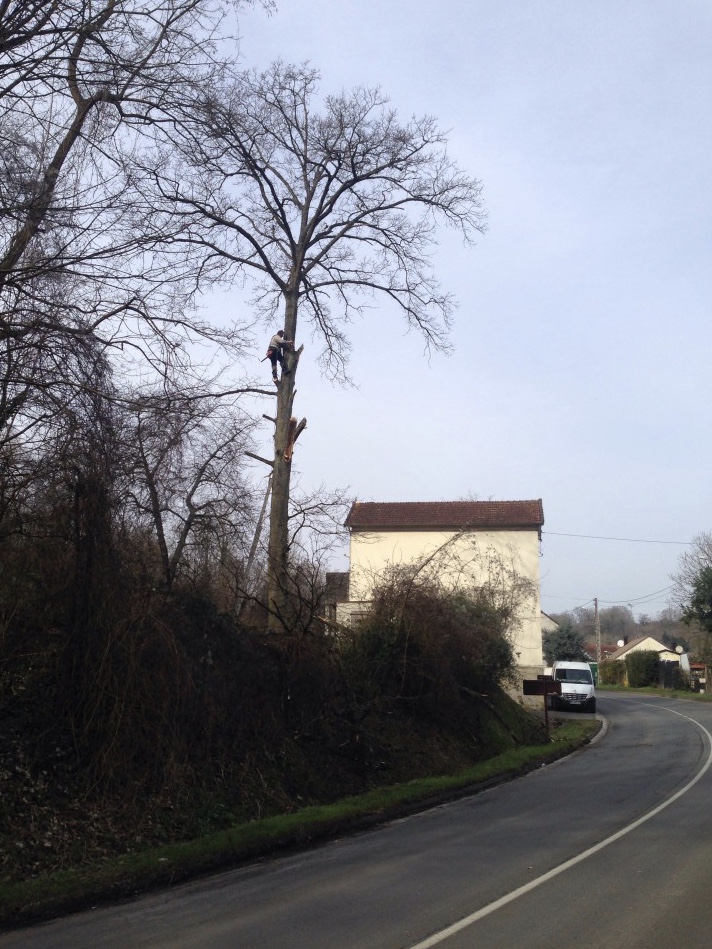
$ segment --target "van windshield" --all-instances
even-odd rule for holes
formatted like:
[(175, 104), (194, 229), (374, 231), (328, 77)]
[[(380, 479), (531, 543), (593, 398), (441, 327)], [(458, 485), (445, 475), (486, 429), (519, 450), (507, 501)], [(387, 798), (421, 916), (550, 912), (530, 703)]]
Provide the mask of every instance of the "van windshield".
[(591, 671), (583, 669), (561, 668), (556, 670), (555, 676), (556, 680), (564, 681), (572, 683), (587, 684), (592, 684), (593, 681)]

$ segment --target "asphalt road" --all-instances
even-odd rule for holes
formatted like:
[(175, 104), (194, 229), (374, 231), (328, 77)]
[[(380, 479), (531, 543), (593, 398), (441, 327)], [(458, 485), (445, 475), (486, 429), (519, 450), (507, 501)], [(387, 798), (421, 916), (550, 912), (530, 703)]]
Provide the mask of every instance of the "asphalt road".
[(609, 723), (606, 735), (585, 750), (509, 784), (301, 854), (263, 862), (112, 908), (102, 909), (0, 936), (0, 949), (336, 949), (496, 949), (579, 949), (708, 949), (712, 939), (712, 705), (637, 696), (599, 695), (599, 710)]

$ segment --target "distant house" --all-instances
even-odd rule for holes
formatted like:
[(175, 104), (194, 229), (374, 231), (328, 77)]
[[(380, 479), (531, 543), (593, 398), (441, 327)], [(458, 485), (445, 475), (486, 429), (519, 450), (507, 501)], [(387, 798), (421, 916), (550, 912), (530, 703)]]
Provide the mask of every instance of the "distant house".
[(608, 658), (612, 660), (625, 660), (626, 656), (637, 651), (653, 651), (658, 653), (661, 661), (674, 662), (679, 663), (680, 658), (674, 649), (667, 646), (658, 640), (651, 636), (642, 636), (631, 640), (627, 643), (615, 650)]
[[(600, 649), (601, 651), (601, 660), (604, 661), (613, 657), (614, 653), (618, 650), (618, 646), (608, 643), (601, 643)], [(597, 662), (598, 652), (597, 644), (594, 642), (585, 642), (583, 648), (590, 662)]]
[(541, 628), (542, 634), (554, 632), (560, 628), (560, 624), (545, 612), (541, 610)]
[[(522, 676), (533, 677), (543, 669), (541, 633), (539, 550), (542, 526), (544, 522), (542, 500), (515, 501), (413, 502), (355, 502), (345, 522), (350, 534), (350, 567), (348, 575), (348, 598), (335, 603), (333, 611), (340, 625), (349, 625), (368, 612), (372, 588), (389, 566), (415, 563), (444, 549), (457, 565), (451, 572), (462, 576), (464, 568), (476, 583), (491, 581), (496, 565), (505, 565), (506, 569), (529, 581), (526, 597), (519, 607), (513, 638), (516, 660)], [(334, 577), (332, 583), (337, 587), (341, 581)], [(449, 568), (443, 566), (445, 576)]]

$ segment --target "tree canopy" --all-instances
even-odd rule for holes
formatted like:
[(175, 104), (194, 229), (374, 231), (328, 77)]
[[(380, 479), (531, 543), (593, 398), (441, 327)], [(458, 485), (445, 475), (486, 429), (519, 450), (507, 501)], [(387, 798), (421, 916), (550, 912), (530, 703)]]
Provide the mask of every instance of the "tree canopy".
[(573, 622), (566, 620), (555, 630), (548, 631), (543, 634), (543, 652), (546, 663), (550, 666), (555, 660), (588, 661), (588, 657), (584, 649), (584, 637), (582, 632), (574, 627)]
[(684, 622), (688, 624), (691, 634), (697, 639), (695, 652), (707, 663), (712, 659), (712, 532), (701, 532), (694, 537), (690, 550), (685, 551), (679, 558), (677, 572), (672, 575)]
[(712, 566), (703, 566), (696, 577), (692, 580), (689, 598), (684, 610), (683, 616), (687, 622), (696, 621), (707, 633), (712, 633)]
[[(0, 452), (16, 471), (18, 456), (34, 449), (36, 462), (54, 442), (82, 469), (82, 493), (93, 484), (95, 510), (132, 477), (133, 510), (152, 522), (168, 587), (191, 539), (183, 533), (215, 523), (215, 511), (230, 509), (227, 520), (237, 525), (243, 508), (225, 506), (226, 458), (236, 466), (251, 428), (235, 407), (227, 429), (213, 416), (206, 421), (192, 401), (250, 392), (276, 399), (268, 567), (270, 623), (283, 629), (288, 622), (287, 571), (297, 545), (290, 529), (290, 467), (294, 440), (306, 425), (293, 417), (296, 375), (306, 333), (319, 342), (317, 354), (326, 373), (344, 375), (350, 347), (348, 327), (377, 295), (422, 336), (427, 348), (445, 349), (455, 301), (439, 284), (434, 266), (437, 226), (444, 223), (470, 242), (485, 226), (480, 183), (460, 169), (448, 153), (447, 137), (430, 115), (401, 120), (380, 89), (361, 88), (322, 96), (318, 70), (276, 62), (264, 72), (240, 71), (234, 58), (223, 57), (220, 30), (227, 7), (241, 7), (241, 0), (50, 0), (46, 3), (6, 0), (0, 31), (0, 162)], [(291, 343), (277, 391), (256, 388), (250, 379), (220, 388), (221, 368), (246, 373), (241, 357), (254, 322), (278, 319)], [(217, 325), (201, 318), (196, 304), (206, 289), (247, 280), (254, 287), (253, 310), (237, 325)], [(170, 471), (169, 461), (189, 459), (183, 435), (191, 427), (210, 436), (182, 472)], [(169, 523), (176, 534), (173, 554), (165, 534)], [(139, 436), (133, 445), (123, 437), (131, 429)]]
[(189, 255), (202, 252), (214, 265), (218, 259), (228, 272), (251, 276), (260, 313), (270, 320), (283, 308), (287, 338), (295, 339), (297, 308), (321, 343), (325, 368), (341, 371), (349, 349), (345, 326), (374, 294), (385, 294), (432, 347), (444, 347), (454, 301), (438, 284), (432, 265), (438, 222), (455, 227), (467, 242), (485, 226), (480, 183), (460, 169), (448, 154), (446, 136), (429, 115), (402, 122), (381, 90), (362, 87), (320, 98), (320, 76), (316, 68), (275, 63), (265, 72), (246, 71), (218, 86), (196, 88), (194, 137), (173, 142), (183, 160), (166, 163), (161, 171), (164, 193), (173, 203)]
[(347, 326), (375, 294), (390, 300), (430, 347), (445, 348), (453, 306), (452, 297), (440, 287), (432, 267), (437, 223), (454, 226), (467, 242), (484, 227), (480, 183), (463, 172), (448, 155), (446, 137), (431, 116), (401, 121), (380, 90), (361, 87), (319, 100), (319, 73), (308, 65), (294, 66), (276, 62), (265, 72), (247, 71), (212, 86), (196, 85), (190, 105), (193, 122), (189, 138), (181, 130), (154, 169), (167, 214), (159, 229), (175, 235), (167, 254), (203, 262), (202, 267), (230, 279), (249, 279), (254, 287), (253, 303), (265, 321), (279, 319), (290, 347), (278, 383), (268, 561), (270, 625), (276, 632), (289, 622), (288, 597), (290, 465), (289, 432), (296, 430), (293, 408), (303, 317), (313, 338), (320, 340), (323, 370), (332, 374), (344, 372), (349, 348)]
[(220, 345), (232, 342), (232, 334), (198, 318), (192, 308), (200, 274), (194, 266), (167, 269), (155, 251), (173, 235), (156, 227), (162, 199), (149, 176), (164, 126), (174, 131), (184, 123), (187, 92), (198, 84), (211, 85), (226, 67), (216, 57), (216, 34), (227, 7), (241, 4), (216, 0), (29, 0), (7, 0), (1, 5), (0, 42), (0, 341), (4, 382), (14, 409), (19, 403), (42, 419), (54, 392), (90, 385), (90, 375), (73, 372), (88, 338), (125, 373), (165, 373), (167, 368), (189, 366), (190, 340), (211, 339)]

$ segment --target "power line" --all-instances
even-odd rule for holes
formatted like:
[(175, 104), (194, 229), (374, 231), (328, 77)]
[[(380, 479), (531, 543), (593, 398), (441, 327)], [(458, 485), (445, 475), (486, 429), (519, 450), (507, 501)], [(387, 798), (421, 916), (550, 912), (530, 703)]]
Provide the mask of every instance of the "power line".
[(637, 598), (621, 599), (614, 601), (600, 600), (599, 602), (615, 605), (616, 604), (623, 604), (630, 605), (653, 599), (664, 593), (668, 592), (674, 588), (675, 584), (672, 584), (662, 589), (654, 592)]
[(616, 537), (593, 535), (587, 535), (548, 531), (542, 531), (543, 534), (554, 536), (561, 536), (588, 539), (592, 539), (623, 542), (628, 542), (650, 544), (676, 545), (683, 546), (691, 546), (693, 542), (684, 542), (664, 540), (656, 540), (633, 538)]
[(588, 605), (593, 603), (595, 601), (592, 599), (590, 599), (584, 603), (578, 605), (569, 609), (567, 612), (572, 612), (579, 609), (585, 609)]
[[(660, 590), (635, 598), (624, 598), (613, 601), (599, 599), (599, 603), (604, 603), (610, 605), (629, 605), (638, 604), (646, 602), (652, 602), (663, 594), (668, 592), (674, 588), (676, 584), (672, 584)], [(541, 594), (542, 599), (547, 598), (570, 599), (570, 597), (545, 593)], [(566, 612), (572, 612), (577, 609), (583, 608), (594, 601), (590, 599), (584, 603), (574, 607), (569, 608)]]
[[(570, 600), (573, 597), (569, 596), (559, 595), (541, 592), (541, 598), (549, 598)], [(572, 609), (576, 609), (584, 607), (593, 602), (593, 598), (589, 598), (585, 603), (580, 604)]]

